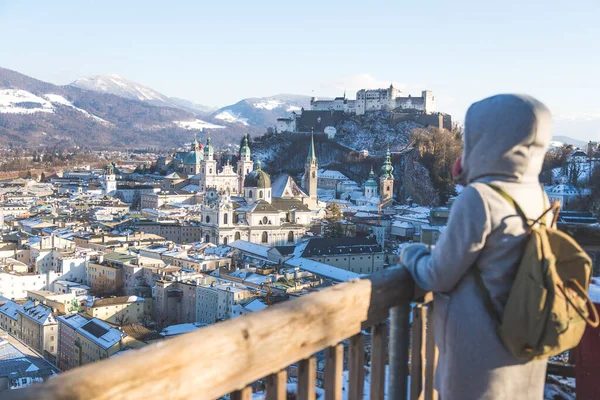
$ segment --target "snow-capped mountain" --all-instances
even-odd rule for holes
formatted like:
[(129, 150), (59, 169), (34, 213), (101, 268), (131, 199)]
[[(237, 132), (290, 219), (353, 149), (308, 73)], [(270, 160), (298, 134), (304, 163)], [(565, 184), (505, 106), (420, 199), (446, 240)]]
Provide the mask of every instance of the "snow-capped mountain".
[(115, 74), (108, 75), (99, 75), (77, 79), (68, 85), (71, 86), (103, 93), (113, 94), (124, 98), (142, 101), (157, 106), (179, 108), (200, 115), (204, 115), (209, 113), (215, 109), (213, 108), (182, 99), (169, 97), (153, 89)]
[(283, 117), (287, 117), (293, 112), (299, 113), (302, 108), (309, 109), (310, 105), (310, 96), (283, 94), (273, 96), (260, 98), (246, 98), (234, 104), (222, 108), (214, 112), (211, 116), (217, 123), (218, 121), (243, 125), (265, 128), (274, 126), (277, 118)]
[[(211, 130), (214, 144), (220, 147), (238, 143), (242, 135), (249, 129), (240, 125), (218, 122), (180, 108), (159, 106), (152, 105), (149, 101), (143, 101), (81, 88), (69, 85), (61, 86), (41, 81), (8, 69), (0, 68), (0, 148), (11, 145), (26, 146), (79, 146), (93, 148), (117, 148), (174, 147), (178, 147), (189, 141), (196, 135), (202, 140)], [(147, 100), (159, 97), (147, 89), (139, 93)]]

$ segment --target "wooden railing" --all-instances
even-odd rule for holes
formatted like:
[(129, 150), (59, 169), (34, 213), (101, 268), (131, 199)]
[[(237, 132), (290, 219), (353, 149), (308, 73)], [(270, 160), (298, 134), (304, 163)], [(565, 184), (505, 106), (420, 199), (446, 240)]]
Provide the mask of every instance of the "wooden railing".
[[(333, 286), (316, 293), (278, 304), (263, 311), (237, 318), (106, 360), (63, 373), (43, 383), (20, 390), (2, 393), (2, 399), (146, 399), (153, 398), (176, 399), (216, 399), (229, 394), (231, 399), (252, 399), (252, 389), (250, 385), (260, 380), (265, 384), (267, 399), (286, 399), (287, 367), (297, 363), (297, 399), (315, 399), (317, 372), (315, 353), (325, 349), (325, 368), (319, 373), (326, 399), (341, 400), (344, 363), (344, 345), (347, 345), (348, 399), (383, 399), (386, 392), (389, 399), (434, 398), (431, 379), (435, 365), (435, 352), (432, 341), (428, 341), (425, 326), (426, 306), (417, 306), (413, 312), (413, 373), (411, 377), (412, 393), (408, 393), (409, 347), (409, 313), (414, 294), (414, 283), (404, 269), (391, 268), (362, 279)], [(365, 361), (365, 330), (370, 330), (370, 393), (364, 393)]]

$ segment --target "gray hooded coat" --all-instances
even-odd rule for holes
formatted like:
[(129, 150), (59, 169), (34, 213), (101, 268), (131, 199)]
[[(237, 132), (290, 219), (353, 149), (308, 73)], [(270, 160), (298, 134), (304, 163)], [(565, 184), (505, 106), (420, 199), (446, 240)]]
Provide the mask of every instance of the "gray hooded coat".
[(471, 268), (479, 268), (497, 309), (501, 313), (508, 296), (525, 243), (525, 225), (506, 200), (484, 183), (493, 183), (501, 187), (515, 199), (529, 218), (538, 218), (547, 206), (547, 198), (538, 181), (545, 153), (551, 139), (551, 116), (549, 110), (534, 98), (518, 95), (497, 95), (473, 104), (467, 112), (464, 131), (463, 175), (468, 185), (454, 202), (447, 226), (435, 248), (431, 251), (423, 245), (410, 245), (403, 250), (401, 260), (421, 287), (434, 293), (434, 337), (439, 350), (439, 359), (435, 385), (443, 400), (494, 399), (542, 399), (546, 367), (546, 360), (525, 362), (514, 358), (504, 347), (495, 331), (495, 325), (484, 304), (480, 289), (474, 279)]

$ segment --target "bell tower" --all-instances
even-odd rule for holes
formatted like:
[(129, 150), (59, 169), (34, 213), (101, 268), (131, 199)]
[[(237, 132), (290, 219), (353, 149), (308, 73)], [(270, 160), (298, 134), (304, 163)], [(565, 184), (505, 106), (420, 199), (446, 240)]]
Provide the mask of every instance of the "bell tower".
[(246, 133), (242, 146), (240, 149), (240, 158), (237, 164), (238, 186), (238, 193), (243, 193), (244, 189), (244, 182), (245, 176), (253, 170), (253, 163), (251, 159), (251, 152), (248, 139), (249, 137), (248, 133)]
[(117, 189), (117, 184), (113, 166), (110, 162), (105, 166), (104, 177), (104, 194), (107, 195), (112, 196), (116, 193)]
[(393, 199), (393, 184), (394, 186), (393, 167), (391, 161), (391, 156), (390, 151), (388, 146), (385, 160), (383, 165), (381, 169), (381, 173), (379, 181), (380, 205), (384, 206), (390, 206)]
[(318, 163), (315, 153), (314, 146), (314, 131), (311, 135), (311, 139), (308, 154), (305, 165), (305, 170), (303, 186), (310, 198), (316, 202), (317, 196), (317, 185)]

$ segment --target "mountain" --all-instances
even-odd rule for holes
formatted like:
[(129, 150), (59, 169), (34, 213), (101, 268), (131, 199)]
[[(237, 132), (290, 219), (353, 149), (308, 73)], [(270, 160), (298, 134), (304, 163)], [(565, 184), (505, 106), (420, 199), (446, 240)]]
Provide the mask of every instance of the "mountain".
[(568, 144), (587, 150), (587, 142), (582, 140), (575, 139), (567, 136), (553, 136), (552, 140), (555, 142), (559, 142), (563, 144)]
[(109, 75), (99, 75), (77, 79), (68, 85), (87, 90), (116, 95), (125, 98), (145, 102), (157, 106), (179, 108), (200, 115), (205, 115), (213, 111), (215, 108), (194, 103), (190, 101), (166, 96), (153, 89), (138, 83), (126, 79), (116, 74)]
[(310, 96), (286, 94), (280, 94), (275, 96), (256, 98), (246, 98), (234, 104), (219, 109), (211, 115), (211, 120), (240, 124), (246, 126), (251, 126), (265, 128), (272, 127), (275, 125), (277, 118), (285, 117), (289, 117), (292, 112), (300, 112), (302, 108), (310, 109)]
[[(213, 141), (218, 147), (235, 147), (243, 133), (248, 129), (237, 124), (220, 123), (216, 124), (184, 109), (151, 105), (150, 100), (160, 101), (160, 96), (141, 88), (141, 92), (145, 93), (146, 101), (83, 89), (72, 85), (60, 86), (38, 80), (8, 69), (0, 68), (0, 146), (60, 146), (64, 147), (75, 146), (90, 148), (116, 148), (177, 147), (190, 142), (194, 135), (194, 130), (211, 129)], [(205, 130), (201, 136), (206, 136)]]

